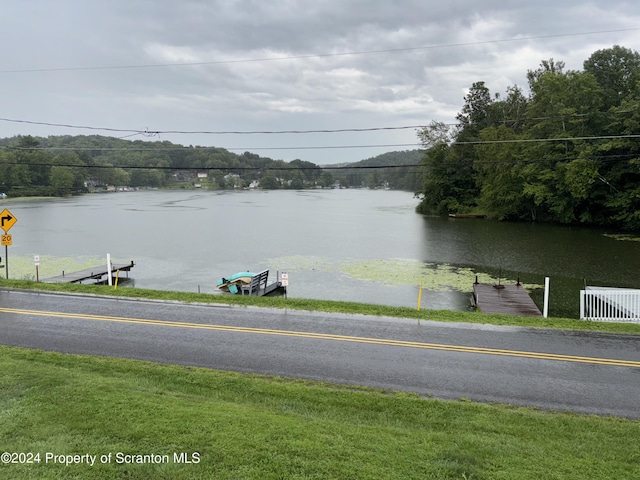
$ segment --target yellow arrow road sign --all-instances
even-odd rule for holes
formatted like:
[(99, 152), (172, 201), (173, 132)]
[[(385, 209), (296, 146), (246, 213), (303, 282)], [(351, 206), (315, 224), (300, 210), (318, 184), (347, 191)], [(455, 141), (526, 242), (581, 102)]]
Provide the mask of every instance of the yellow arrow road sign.
[(18, 220), (10, 211), (5, 208), (0, 214), (0, 226), (6, 234)]

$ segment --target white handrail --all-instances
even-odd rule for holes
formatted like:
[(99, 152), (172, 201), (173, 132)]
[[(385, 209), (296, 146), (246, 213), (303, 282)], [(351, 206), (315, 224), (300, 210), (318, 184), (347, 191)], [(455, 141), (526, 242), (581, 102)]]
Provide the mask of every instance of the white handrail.
[(622, 322), (640, 323), (640, 290), (634, 289), (594, 288), (589, 288), (580, 291), (580, 319), (599, 321)]

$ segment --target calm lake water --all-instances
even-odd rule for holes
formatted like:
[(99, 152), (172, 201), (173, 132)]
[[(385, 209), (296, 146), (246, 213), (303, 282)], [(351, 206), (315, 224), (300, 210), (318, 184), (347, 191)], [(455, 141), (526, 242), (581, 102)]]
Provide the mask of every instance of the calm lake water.
[(18, 220), (11, 230), (13, 245), (8, 248), (10, 278), (35, 278), (34, 255), (40, 255), (39, 278), (100, 264), (109, 252), (115, 261), (135, 261), (128, 287), (217, 293), (216, 280), (244, 269), (255, 272), (265, 269), (289, 273), (289, 297), (344, 300), (416, 307), (420, 281), (424, 284), (423, 308), (466, 310), (475, 275), (488, 282), (514, 283), (518, 275), (531, 289), (534, 300), (541, 307), (544, 276), (551, 277), (550, 315), (577, 317), (580, 288), (587, 284), (640, 288), (640, 242), (618, 240), (604, 235), (612, 232), (592, 229), (529, 224), (500, 223), (486, 220), (425, 217), (415, 213), (416, 199), (407, 191), (345, 190), (216, 192), (212, 191), (144, 191), (89, 195), (64, 199), (19, 201), (5, 199), (0, 206), (8, 208)]

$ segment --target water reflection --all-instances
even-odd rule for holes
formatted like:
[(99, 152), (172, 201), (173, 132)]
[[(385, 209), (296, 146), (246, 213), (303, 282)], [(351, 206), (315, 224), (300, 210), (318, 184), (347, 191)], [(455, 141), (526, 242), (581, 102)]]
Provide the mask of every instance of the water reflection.
[[(290, 296), (356, 301), (416, 307), (420, 278), (449, 275), (450, 271), (471, 271), (495, 281), (500, 273), (503, 282), (515, 282), (518, 276), (527, 284), (542, 285), (546, 275), (551, 277), (551, 315), (577, 316), (578, 294), (586, 279), (589, 284), (640, 288), (640, 242), (620, 241), (606, 237), (603, 230), (520, 223), (503, 223), (486, 220), (425, 217), (414, 212), (417, 201), (408, 192), (357, 190), (316, 190), (312, 191), (257, 191), (225, 192), (153, 191), (95, 195), (53, 200), (5, 203), (19, 220), (12, 230), (12, 279), (32, 276), (34, 254), (59, 259), (85, 256), (97, 259), (108, 252), (116, 259), (137, 262), (131, 274), (137, 288), (214, 292), (216, 279), (243, 270), (277, 270), (290, 272)], [(423, 295), (423, 308), (467, 310), (472, 279), (456, 280), (443, 280), (443, 288), (432, 288)], [(542, 291), (533, 290), (533, 299), (541, 306)], [(48, 267), (46, 261), (41, 266), (44, 275)]]
[[(576, 317), (578, 313), (578, 294), (585, 284), (639, 288), (640, 278), (637, 274), (640, 269), (640, 246), (637, 242), (619, 241), (606, 237), (605, 230), (524, 223), (508, 223), (474, 219), (460, 219), (424, 217), (424, 261), (438, 260), (458, 265), (464, 265), (497, 278), (500, 272), (507, 282), (515, 282), (518, 277), (526, 283), (543, 284), (545, 275), (551, 277), (550, 300), (552, 314)], [(542, 301), (542, 289), (532, 290), (532, 297), (540, 307)]]

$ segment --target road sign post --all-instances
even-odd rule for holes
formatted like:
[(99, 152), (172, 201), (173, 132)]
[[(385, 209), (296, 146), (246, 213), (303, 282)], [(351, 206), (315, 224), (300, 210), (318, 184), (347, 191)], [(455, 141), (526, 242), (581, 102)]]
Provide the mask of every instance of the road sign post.
[(39, 271), (40, 259), (39, 255), (35, 255), (34, 258), (34, 263), (36, 270), (36, 282), (39, 282)]
[(5, 246), (5, 267), (6, 279), (10, 278), (9, 277), (8, 256), (8, 246), (12, 244), (12, 236), (8, 234), (9, 231), (17, 221), (17, 219), (10, 211), (5, 208), (0, 214), (0, 228), (5, 231), (5, 235), (2, 235), (2, 245)]
[(285, 287), (284, 288), (285, 296), (285, 300), (287, 297), (287, 288), (289, 283), (288, 274), (289, 273), (283, 272), (281, 275), (281, 286)]

